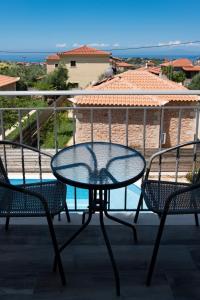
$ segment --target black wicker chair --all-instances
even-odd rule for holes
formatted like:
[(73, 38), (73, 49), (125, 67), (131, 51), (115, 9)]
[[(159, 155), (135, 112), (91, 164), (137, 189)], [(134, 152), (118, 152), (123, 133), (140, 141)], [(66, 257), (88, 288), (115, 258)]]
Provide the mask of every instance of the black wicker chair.
[[(67, 219), (70, 223), (70, 218), (66, 202), (66, 186), (57, 180), (39, 182), (35, 183), (18, 185), (12, 185), (9, 180), (7, 173), (1, 158), (0, 159), (0, 217), (6, 217), (6, 230), (8, 230), (10, 217), (41, 217), (43, 216), (47, 218), (48, 225), (54, 249), (55, 255), (57, 259), (61, 278), (63, 285), (66, 282), (56, 238), (52, 222), (52, 218), (56, 215), (60, 214), (64, 209), (66, 213)], [(40, 151), (34, 148), (22, 144), (6, 141), (0, 141), (0, 145), (3, 145), (5, 151), (5, 146), (19, 147), (23, 150), (26, 149), (39, 153), (40, 167), (41, 167), (41, 154), (51, 158), (51, 155)], [(24, 172), (24, 162), (22, 159), (22, 168)], [(6, 156), (6, 151), (4, 153)]]
[[(159, 215), (160, 221), (160, 225), (158, 231), (150, 264), (147, 276), (146, 283), (148, 285), (150, 285), (155, 265), (160, 243), (166, 219), (167, 215), (194, 214), (196, 226), (199, 226), (198, 215), (200, 212), (200, 170), (197, 166), (197, 149), (199, 144), (200, 146), (200, 141), (194, 141), (180, 145), (158, 152), (151, 157), (142, 183), (142, 192), (139, 201), (134, 221), (136, 223), (138, 219), (140, 207), (142, 207), (143, 197), (148, 208), (148, 209)], [(165, 181), (161, 181), (160, 171), (158, 180), (150, 180), (149, 175), (154, 159), (159, 158), (159, 164), (161, 170), (162, 156), (166, 153), (172, 151), (176, 151), (176, 159), (180, 158), (180, 149), (189, 146), (193, 146), (193, 160), (192, 183), (183, 183), (177, 182), (177, 176), (175, 182)]]

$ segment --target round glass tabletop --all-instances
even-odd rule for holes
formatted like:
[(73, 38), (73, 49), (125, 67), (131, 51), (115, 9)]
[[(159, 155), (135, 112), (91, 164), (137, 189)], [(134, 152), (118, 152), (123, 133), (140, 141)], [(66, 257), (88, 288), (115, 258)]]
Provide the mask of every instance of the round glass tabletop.
[(53, 173), (60, 181), (73, 186), (90, 189), (92, 188), (97, 189), (113, 189), (127, 186), (142, 177), (145, 169), (145, 159), (139, 152), (131, 148), (118, 144), (102, 142), (95, 142), (91, 143), (86, 143), (78, 144), (65, 148), (60, 151), (52, 158), (51, 165)]

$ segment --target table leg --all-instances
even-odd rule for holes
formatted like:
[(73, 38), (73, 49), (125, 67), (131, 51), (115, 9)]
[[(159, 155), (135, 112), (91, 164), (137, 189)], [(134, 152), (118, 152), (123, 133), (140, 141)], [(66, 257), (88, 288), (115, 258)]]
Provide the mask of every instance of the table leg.
[(107, 196), (107, 191), (104, 191), (104, 195), (103, 197), (103, 193), (100, 189), (99, 193), (100, 199), (100, 209), (99, 213), (100, 223), (101, 228), (105, 242), (108, 252), (111, 262), (114, 273), (116, 288), (117, 296), (120, 296), (120, 281), (119, 274), (112, 250), (110, 242), (106, 231), (104, 221), (104, 217), (103, 215), (105, 211), (104, 209), (106, 204)]
[(105, 193), (104, 200), (105, 198), (104, 203), (104, 212), (106, 217), (116, 222), (126, 226), (132, 229), (133, 231), (135, 243), (136, 242), (138, 241), (137, 236), (137, 232), (135, 226), (131, 224), (116, 217), (112, 216), (109, 214), (108, 213), (107, 208), (106, 204), (107, 206), (107, 193), (105, 190), (104, 195)]
[(115, 261), (112, 250), (108, 237), (106, 232), (104, 223), (103, 218), (103, 211), (101, 211), (99, 212), (100, 218), (100, 222), (101, 228), (104, 238), (108, 252), (112, 265), (114, 273), (116, 286), (117, 295), (120, 296), (120, 283), (119, 274)]
[[(76, 237), (87, 227), (90, 222), (92, 218), (92, 213), (91, 204), (90, 206), (92, 199), (92, 190), (89, 194), (89, 205), (88, 218), (84, 224), (79, 228), (79, 230), (74, 233), (59, 249), (59, 252), (62, 252)], [(54, 258), (53, 269), (54, 273), (56, 270), (57, 264), (57, 260), (55, 256)]]

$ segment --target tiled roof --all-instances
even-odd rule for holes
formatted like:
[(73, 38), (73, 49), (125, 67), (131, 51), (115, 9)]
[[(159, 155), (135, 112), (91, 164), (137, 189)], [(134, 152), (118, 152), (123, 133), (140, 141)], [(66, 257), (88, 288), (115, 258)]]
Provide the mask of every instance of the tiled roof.
[[(86, 89), (99, 90), (157, 90), (155, 89), (164, 90), (187, 90), (186, 88), (178, 84), (167, 79), (161, 78), (146, 71), (129, 70), (114, 77), (109, 79), (105, 82), (95, 86), (91, 86)], [(199, 100), (198, 96), (178, 95), (114, 95), (88, 95), (82, 96), (75, 97), (75, 103), (79, 105), (98, 106), (160, 106), (164, 105), (170, 101), (197, 101)]]
[(61, 60), (60, 59), (59, 55), (55, 54), (51, 55), (50, 54), (47, 58), (47, 60), (55, 60), (53, 61), (57, 60)]
[(141, 67), (136, 70), (138, 71), (147, 71), (154, 74), (159, 75), (161, 72), (161, 67)]
[(126, 67), (124, 68), (128, 67), (131, 68), (129, 67), (133, 67), (133, 65), (125, 62), (123, 61), (116, 61), (115, 63), (117, 67)]
[(190, 66), (192, 67), (188, 66), (190, 67), (183, 67), (183, 70), (187, 71), (196, 72), (200, 72), (200, 66)]
[(100, 50), (93, 48), (89, 47), (85, 45), (86, 46), (84, 46), (74, 49), (60, 53), (59, 55), (64, 56), (76, 56), (74, 55), (81, 56), (109, 56), (110, 54), (109, 52)]
[(20, 77), (13, 77), (2, 75), (0, 75), (0, 87), (3, 87), (16, 82), (20, 80)]
[(177, 59), (172, 61), (166, 62), (161, 64), (161, 66), (169, 66), (178, 67), (182, 67), (193, 66), (192, 61), (186, 58), (180, 58), (182, 59)]

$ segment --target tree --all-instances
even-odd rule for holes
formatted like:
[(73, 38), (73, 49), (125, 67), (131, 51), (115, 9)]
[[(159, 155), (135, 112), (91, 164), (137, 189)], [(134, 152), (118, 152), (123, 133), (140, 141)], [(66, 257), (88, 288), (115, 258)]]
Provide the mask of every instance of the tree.
[(44, 79), (43, 79), (39, 82), (35, 84), (35, 88), (42, 90), (42, 89), (57, 90), (67, 90), (69, 87), (70, 83), (66, 82), (68, 81), (68, 71), (66, 67), (62, 65), (59, 65), (54, 71), (49, 74), (46, 75)]
[(196, 75), (195, 75), (192, 80), (188, 87), (189, 89), (194, 90), (199, 90), (200, 88), (200, 73)]
[(45, 70), (44, 66), (38, 65), (29, 65), (31, 66), (23, 65), (17, 65), (16, 63), (12, 63), (6, 64), (7, 65), (1, 63), (0, 66), (0, 74), (14, 77), (20, 77), (20, 80), (17, 82), (16, 87), (17, 90), (26, 90), (30, 87), (33, 87), (38, 77), (45, 75)]
[(184, 72), (182, 71), (174, 71), (172, 74), (172, 80), (178, 83), (181, 83), (179, 82), (183, 83), (186, 78), (186, 76)]
[(172, 80), (173, 68), (172, 66), (165, 66), (160, 69), (162, 69), (162, 73), (167, 76), (168, 79)]
[(47, 82), (49, 82), (51, 86), (52, 85), (54, 89), (61, 90), (65, 90), (69, 87), (67, 85), (68, 75), (68, 71), (66, 67), (62, 65), (59, 65), (58, 68), (55, 69), (54, 72), (50, 73), (47, 78)]
[(174, 71), (173, 66), (164, 66), (166, 67), (162, 67), (162, 73), (166, 75), (168, 79), (169, 79), (178, 83), (183, 83), (186, 78), (186, 76), (184, 72), (182, 71)]
[(48, 82), (44, 80), (39, 80), (41, 81), (36, 82), (34, 86), (37, 90), (54, 90), (54, 87)]

